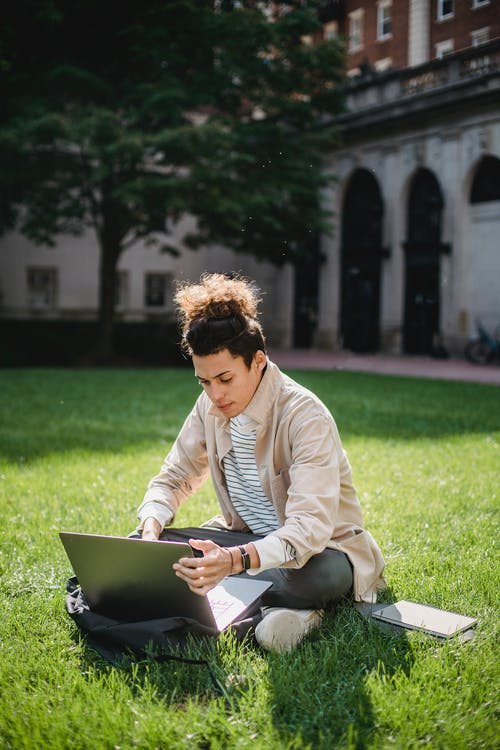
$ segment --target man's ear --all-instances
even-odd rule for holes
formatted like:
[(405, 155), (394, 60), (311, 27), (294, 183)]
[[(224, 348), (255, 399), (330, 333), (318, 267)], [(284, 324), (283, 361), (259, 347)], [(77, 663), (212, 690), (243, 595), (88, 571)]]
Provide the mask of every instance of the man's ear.
[(259, 371), (262, 371), (265, 367), (267, 363), (267, 357), (265, 353), (261, 350), (259, 350), (255, 353), (254, 357), (254, 361)]

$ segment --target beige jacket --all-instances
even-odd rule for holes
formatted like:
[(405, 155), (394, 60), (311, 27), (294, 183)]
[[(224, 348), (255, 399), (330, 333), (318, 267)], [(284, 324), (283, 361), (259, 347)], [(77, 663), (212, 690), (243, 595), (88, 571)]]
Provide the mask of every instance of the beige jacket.
[[(354, 595), (356, 600), (375, 601), (376, 590), (386, 586), (383, 578), (384, 560), (375, 540), (363, 527), (361, 510), (351, 478), (351, 469), (335, 423), (328, 409), (315, 395), (286, 376), (273, 363), (269, 362), (262, 380), (245, 413), (257, 423), (255, 456), (263, 491), (274, 504), (280, 526), (273, 534), (289, 543), (296, 550), (296, 558), (285, 565), (289, 567), (302, 567), (310, 557), (321, 552), (327, 547), (342, 550), (351, 561), (354, 572)], [(202, 393), (184, 424), (158, 475), (152, 479), (138, 513), (141, 522), (153, 515), (163, 526), (171, 522), (180, 503), (196, 491), (211, 473), (218, 500), (229, 528), (236, 530), (246, 530), (246, 526), (233, 507), (226, 487), (222, 460), (231, 448), (229, 421), (210, 401), (206, 394)]]

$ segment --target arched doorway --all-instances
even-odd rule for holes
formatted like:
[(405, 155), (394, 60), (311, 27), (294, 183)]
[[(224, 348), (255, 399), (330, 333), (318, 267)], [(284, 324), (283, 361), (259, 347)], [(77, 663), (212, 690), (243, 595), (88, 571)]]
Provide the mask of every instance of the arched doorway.
[(405, 274), (405, 302), (403, 336), (403, 349), (406, 354), (433, 354), (439, 345), (440, 296), (440, 254), (450, 249), (441, 243), (442, 213), (444, 203), (438, 182), (430, 170), (421, 168), (415, 175), (412, 181), (409, 195), (407, 221), (407, 240), (403, 247), (406, 253)]
[(343, 347), (359, 353), (377, 351), (379, 347), (380, 279), (382, 248), (382, 230), (383, 202), (377, 181), (371, 172), (365, 169), (358, 169), (353, 173), (346, 190), (342, 212), (341, 271), (342, 282), (340, 324)]
[(469, 195), (469, 218), (465, 249), (467, 268), (467, 296), (464, 302), (464, 307), (467, 311), (468, 336), (476, 334), (476, 323), (479, 322), (492, 334), (500, 323), (500, 241), (500, 159), (490, 155), (484, 155), (475, 168)]

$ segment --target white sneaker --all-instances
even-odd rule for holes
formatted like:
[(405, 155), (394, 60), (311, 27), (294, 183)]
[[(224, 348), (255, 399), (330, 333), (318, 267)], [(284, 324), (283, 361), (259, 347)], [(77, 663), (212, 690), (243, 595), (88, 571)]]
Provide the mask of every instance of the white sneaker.
[(262, 608), (263, 618), (255, 628), (255, 637), (260, 646), (269, 651), (284, 652), (289, 651), (297, 645), (305, 636), (311, 630), (321, 624), (323, 616), (323, 610), (306, 610), (266, 607)]

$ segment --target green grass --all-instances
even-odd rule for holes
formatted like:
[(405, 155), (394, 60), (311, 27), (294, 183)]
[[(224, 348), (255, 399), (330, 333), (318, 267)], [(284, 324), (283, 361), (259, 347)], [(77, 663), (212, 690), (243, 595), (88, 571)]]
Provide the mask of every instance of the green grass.
[[(386, 634), (345, 605), (327, 617), (326, 624), (290, 655), (266, 654), (250, 643), (240, 645), (227, 633), (219, 641), (193, 642), (190, 653), (207, 658), (225, 693), (215, 692), (206, 669), (181, 664), (126, 661), (121, 668), (110, 665), (88, 648), (64, 610), (64, 582), (71, 572), (56, 533), (62, 529), (125, 535), (135, 525), (135, 513), (148, 479), (156, 472), (199, 388), (188, 370), (4, 371), (0, 374), (0, 504), (2, 531), (0, 554), (0, 748), (123, 748), (196, 748), (200, 750), (223, 748), (434, 748), (466, 750), (499, 747), (500, 732), (495, 717), (499, 680), (498, 637), (498, 470), (500, 466), (500, 392), (497, 387), (358, 374), (297, 372), (294, 377), (318, 393), (334, 413), (350, 458), (366, 522), (386, 555), (388, 587), (383, 599), (410, 598), (479, 618), (475, 640), (442, 642), (416, 633)], [(178, 525), (196, 524), (217, 511), (209, 483), (179, 512)]]

